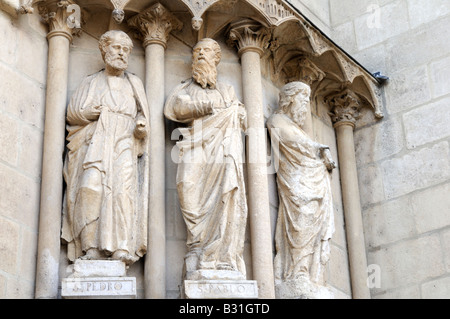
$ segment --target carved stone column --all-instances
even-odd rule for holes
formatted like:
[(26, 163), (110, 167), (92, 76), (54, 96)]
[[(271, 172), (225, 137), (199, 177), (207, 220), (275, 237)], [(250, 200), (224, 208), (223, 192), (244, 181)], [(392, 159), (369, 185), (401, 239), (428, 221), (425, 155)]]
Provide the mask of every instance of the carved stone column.
[(166, 264), (165, 209), (165, 126), (164, 122), (165, 72), (165, 51), (170, 32), (182, 29), (182, 23), (161, 5), (158, 3), (131, 19), (128, 24), (139, 31), (145, 48), (146, 64), (146, 90), (150, 112), (150, 150), (149, 208), (148, 237), (148, 251), (145, 261), (145, 297), (158, 299), (165, 298), (166, 288), (165, 282), (166, 278)]
[(337, 136), (338, 151), (341, 183), (348, 248), (353, 299), (369, 299), (371, 298), (369, 289), (367, 285), (367, 262), (360, 201), (353, 133), (357, 119), (359, 118), (360, 100), (352, 91), (347, 90), (339, 94), (329, 97), (327, 100), (331, 108), (330, 115), (334, 124)]
[(67, 98), (69, 55), (69, 46), (72, 40), (72, 30), (67, 20), (72, 12), (68, 12), (67, 8), (71, 1), (48, 1), (40, 4), (39, 11), (49, 26), (48, 41), (48, 61), (44, 139), (41, 191), (40, 212), (35, 298), (57, 298), (58, 292), (58, 279), (60, 252), (61, 219), (63, 196), (63, 156), (65, 145), (65, 118)]
[(270, 214), (267, 168), (267, 149), (266, 134), (263, 110), (261, 69), (260, 60), (264, 51), (268, 46), (270, 38), (270, 31), (252, 20), (244, 20), (230, 26), (229, 35), (229, 42), (236, 45), (242, 63), (242, 71), (244, 103), (247, 109), (248, 127), (247, 169), (248, 175), (247, 192), (248, 190), (253, 272), (253, 278), (258, 281), (259, 298), (275, 298)]

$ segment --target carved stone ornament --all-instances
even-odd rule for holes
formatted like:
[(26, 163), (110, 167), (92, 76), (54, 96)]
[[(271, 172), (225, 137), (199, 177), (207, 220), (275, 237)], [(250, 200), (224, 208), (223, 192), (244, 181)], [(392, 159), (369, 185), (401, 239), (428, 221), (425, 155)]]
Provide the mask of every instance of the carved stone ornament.
[(157, 3), (141, 13), (135, 16), (128, 21), (129, 26), (130, 26), (138, 31), (137, 37), (143, 40), (144, 44), (144, 47), (152, 43), (157, 43), (166, 47), (170, 32), (177, 30), (181, 30), (183, 24), (171, 13), (163, 6), (161, 4)]
[(112, 15), (114, 20), (117, 24), (121, 24), (123, 22), (125, 14), (124, 9), (126, 5), (131, 1), (129, 0), (110, 0), (114, 8)]
[(322, 81), (325, 77), (325, 73), (321, 70), (313, 63), (308, 59), (304, 57), (298, 57), (300, 58), (293, 59), (284, 65), (284, 72), (286, 75), (286, 83), (297, 81), (303, 82), (311, 86), (313, 83)]
[(356, 122), (360, 117), (361, 100), (355, 93), (349, 90), (346, 90), (340, 93), (330, 96), (326, 98), (326, 101), (330, 107), (331, 110), (329, 114), (335, 126), (345, 124), (349, 124), (355, 126)]
[(100, 39), (99, 46), (106, 65), (105, 69), (84, 79), (72, 97), (67, 109), (68, 150), (64, 168), (64, 177), (67, 185), (66, 190), (63, 217), (62, 237), (69, 247), (67, 253), (69, 260), (74, 261), (79, 258), (87, 260), (100, 260), (109, 259), (118, 260), (130, 265), (146, 254), (147, 244), (148, 175), (148, 106), (144, 87), (140, 79), (126, 70), (133, 43), (126, 33), (115, 30), (106, 32)]
[(238, 54), (241, 55), (248, 50), (252, 50), (258, 52), (261, 56), (264, 54), (264, 50), (268, 48), (270, 44), (271, 33), (269, 29), (263, 26), (257, 22), (249, 19), (245, 19), (233, 24), (229, 27), (228, 34), (228, 46), (236, 46), (238, 50)]
[(274, 25), (279, 25), (285, 21), (295, 17), (293, 11), (286, 4), (281, 1), (277, 0), (249, 0), (248, 2), (257, 8), (265, 15), (271, 20)]
[(57, 35), (62, 35), (67, 37), (72, 42), (72, 35), (80, 35), (82, 20), (81, 22), (82, 15), (80, 7), (72, 0), (66, 0), (64, 1), (57, 1), (49, 4), (45, 1), (40, 1), (36, 2), (38, 7), (39, 12), (44, 22), (49, 25), (49, 31), (48, 38)]
[(22, 0), (18, 12), (22, 14), (32, 14), (34, 11), (33, 5), (39, 1), (35, 0)]
[(192, 22), (192, 28), (197, 31), (201, 29), (203, 22), (202, 16), (207, 10), (216, 11), (214, 10), (223, 11), (228, 11), (236, 5), (237, 0), (182, 0), (189, 9), (193, 15)]
[(214, 279), (245, 280), (246, 272), (243, 255), (247, 214), (247, 207), (242, 155), (243, 149), (242, 133), (245, 123), (246, 112), (244, 106), (238, 99), (232, 86), (217, 81), (217, 67), (221, 58), (221, 49), (218, 43), (212, 39), (204, 38), (193, 48), (192, 78), (185, 81), (173, 90), (166, 102), (164, 113), (169, 120), (188, 124), (188, 128), (180, 128), (184, 139), (177, 143), (179, 158), (177, 178), (177, 187), (181, 210), (187, 227), (187, 242), (188, 252), (185, 258), (185, 280), (209, 280)]
[(280, 203), (275, 237), (276, 245), (276, 256), (274, 262), (275, 279), (279, 298), (320, 298), (312, 296), (321, 291), (323, 272), (330, 257), (330, 247), (329, 242), (334, 232), (334, 217), (331, 187), (330, 171), (336, 167), (328, 147), (312, 140), (303, 130), (309, 108), (311, 89), (303, 82), (292, 82), (283, 87), (280, 94), (280, 103), (279, 110), (274, 113), (267, 122), (274, 152), (275, 160), (279, 165), (277, 172), (277, 180), (279, 199)]

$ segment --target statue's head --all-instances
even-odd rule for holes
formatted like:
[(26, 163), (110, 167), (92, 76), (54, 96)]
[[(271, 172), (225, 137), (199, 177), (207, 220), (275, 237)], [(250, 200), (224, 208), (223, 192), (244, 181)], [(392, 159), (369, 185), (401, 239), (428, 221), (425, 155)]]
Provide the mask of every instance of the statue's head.
[(124, 10), (118, 9), (114, 9), (112, 13), (112, 16), (114, 20), (117, 24), (121, 24), (123, 22), (125, 15), (125, 14)]
[(311, 88), (306, 84), (302, 82), (297, 81), (286, 84), (281, 90), (280, 95), (279, 109), (278, 113), (286, 114), (292, 118), (299, 126), (303, 126), (305, 122), (307, 113), (309, 109), (308, 107), (310, 102)]
[(215, 88), (217, 80), (217, 66), (221, 60), (221, 49), (219, 44), (215, 40), (208, 38), (204, 38), (197, 43), (193, 48), (192, 63), (192, 71), (194, 80), (198, 83), (205, 89), (209, 84), (210, 87)]
[(128, 59), (131, 52), (133, 48), (133, 43), (131, 39), (125, 32), (117, 30), (112, 30), (107, 32), (100, 37), (99, 43), (99, 47), (102, 54), (103, 59), (106, 64), (114, 69), (124, 71), (128, 66)]

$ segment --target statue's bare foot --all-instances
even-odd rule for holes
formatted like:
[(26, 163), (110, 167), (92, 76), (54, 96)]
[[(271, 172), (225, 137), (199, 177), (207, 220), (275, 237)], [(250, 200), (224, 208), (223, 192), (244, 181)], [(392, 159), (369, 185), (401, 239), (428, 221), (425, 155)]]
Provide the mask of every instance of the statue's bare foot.
[(217, 269), (220, 270), (234, 271), (235, 270), (233, 266), (228, 263), (220, 263), (217, 265)]
[(119, 250), (115, 252), (114, 253), (111, 257), (111, 258), (115, 260), (119, 260), (123, 262), (127, 265), (129, 265), (135, 262), (137, 259), (130, 255), (127, 251), (123, 250)]
[(99, 250), (95, 248), (92, 248), (88, 250), (85, 255), (80, 257), (81, 260), (97, 260), (101, 259), (101, 254)]

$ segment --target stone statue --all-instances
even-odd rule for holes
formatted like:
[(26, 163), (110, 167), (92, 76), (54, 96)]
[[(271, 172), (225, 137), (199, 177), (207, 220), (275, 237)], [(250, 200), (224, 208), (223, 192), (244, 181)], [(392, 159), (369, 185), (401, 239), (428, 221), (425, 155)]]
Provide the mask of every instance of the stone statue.
[(334, 231), (334, 220), (329, 171), (333, 170), (336, 166), (331, 157), (329, 147), (318, 143), (311, 139), (302, 129), (304, 125), (309, 107), (311, 90), (309, 86), (301, 82), (293, 82), (284, 86), (280, 94), (280, 107), (269, 119), (267, 123), (271, 137), (275, 160), (278, 164), (277, 177), (279, 200), (279, 210), (275, 236), (276, 246), (276, 255), (274, 264), (276, 282), (295, 286), (300, 282), (319, 286), (324, 266), (328, 262), (330, 251), (329, 242)]
[(71, 99), (67, 110), (68, 150), (65, 162), (64, 175), (67, 186), (65, 195), (62, 237), (68, 244), (68, 258), (72, 261), (78, 258), (89, 260), (109, 259), (122, 261), (129, 265), (135, 262), (146, 253), (147, 244), (148, 172), (147, 134), (148, 130), (148, 106), (143, 84), (139, 78), (127, 72), (128, 58), (134, 45), (127, 34), (121, 31), (109, 31), (100, 38), (99, 45), (106, 68), (84, 79)]
[(192, 274), (208, 270), (225, 270), (239, 273), (240, 279), (245, 279), (246, 272), (243, 257), (244, 239), (247, 217), (247, 205), (242, 164), (243, 150), (242, 135), (246, 114), (243, 104), (239, 102), (232, 86), (217, 82), (217, 66), (221, 59), (221, 47), (214, 39), (205, 38), (199, 41), (193, 49), (192, 77), (176, 87), (167, 100), (164, 112), (166, 117), (172, 121), (189, 124), (188, 126), (180, 129), (183, 139), (177, 143), (180, 152), (177, 175), (177, 188), (182, 212), (187, 228), (187, 242), (188, 252), (185, 258), (186, 279)]

